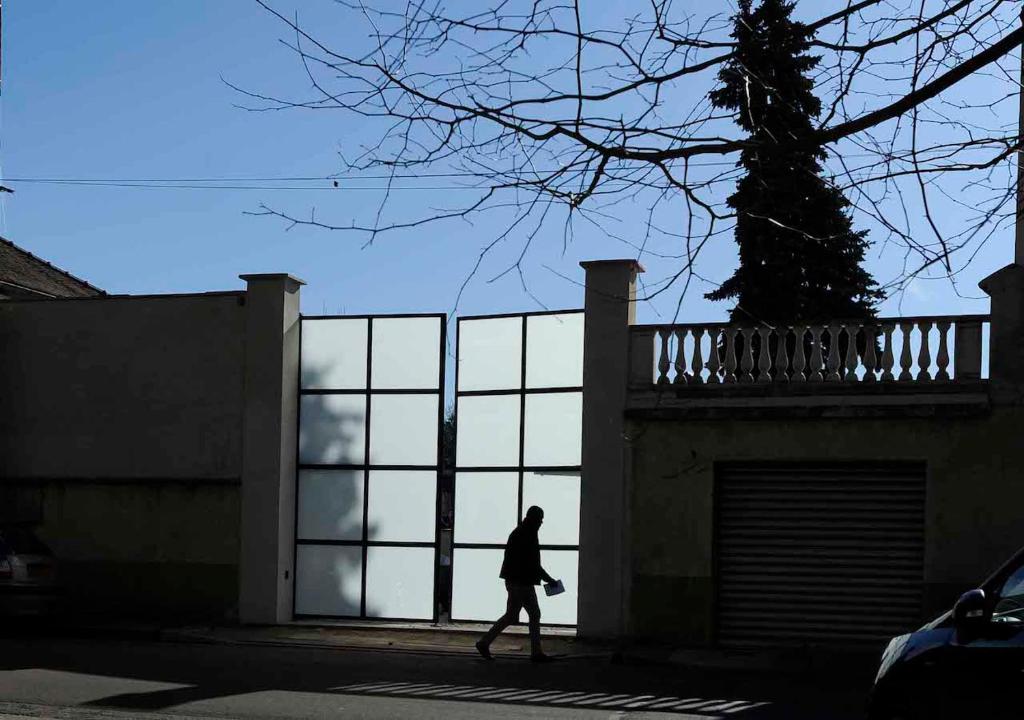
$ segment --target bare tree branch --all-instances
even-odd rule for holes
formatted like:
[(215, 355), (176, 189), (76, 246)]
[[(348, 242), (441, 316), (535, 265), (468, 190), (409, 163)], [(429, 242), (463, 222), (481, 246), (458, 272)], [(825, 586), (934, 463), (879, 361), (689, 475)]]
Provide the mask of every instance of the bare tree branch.
[[(501, 219), (504, 229), (485, 242), (470, 277), (505, 244), (515, 259), (491, 277), (518, 276), (525, 293), (524, 264), (549, 227), (569, 243), (576, 222), (645, 256), (677, 264), (663, 280), (647, 283), (651, 298), (701, 277), (696, 267), (703, 250), (727, 235), (733, 214), (725, 201), (737, 181), (737, 153), (758, 145), (707, 100), (718, 73), (733, 57), (731, 5), (723, 3), (692, 12), (655, 0), (597, 28), (579, 0), (500, 0), (462, 12), (420, 0), (398, 4), (368, 0), (339, 0), (337, 10), (368, 33), (364, 45), (342, 47), (274, 6), (289, 0), (255, 0), (289, 31), (284, 44), (297, 57), (309, 86), (306, 96), (229, 84), (257, 111), (330, 111), (354, 116), (369, 138), (345, 143), (341, 172), (356, 176), (375, 171), (387, 178), (372, 218), (338, 223), (263, 205), (252, 213), (299, 226), (360, 233), (371, 243), (383, 233), (410, 231), (432, 223), (467, 222), (487, 214)], [(1011, 158), (1021, 150), (1015, 102), (1020, 93), (1018, 49), (1024, 40), (1018, 1), (1002, 0), (848, 0), (842, 9), (804, 25), (813, 47), (822, 54), (813, 83), (824, 108), (810, 135), (785, 134), (770, 143), (823, 146), (835, 185), (850, 194), (855, 222), (871, 229), (877, 252), (899, 252), (901, 269), (884, 286), (897, 293), (912, 278), (938, 271), (951, 282), (978, 250), (1013, 215), (1004, 205), (1016, 183)], [(449, 207), (415, 209), (396, 201), (393, 182), (398, 177), (424, 180), (441, 175), (465, 189), (448, 197)], [(769, 83), (748, 73), (749, 88), (779, 100)], [(623, 220), (622, 208), (636, 208), (637, 226)], [(938, 205), (957, 212), (936, 214)]]

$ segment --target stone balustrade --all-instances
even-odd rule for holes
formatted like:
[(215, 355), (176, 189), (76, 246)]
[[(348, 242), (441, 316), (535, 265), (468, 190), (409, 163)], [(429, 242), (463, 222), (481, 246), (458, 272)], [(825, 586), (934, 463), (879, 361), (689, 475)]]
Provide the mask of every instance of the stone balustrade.
[(884, 318), (868, 322), (835, 321), (830, 323), (781, 327), (732, 325), (724, 323), (660, 325), (634, 325), (630, 330), (630, 385), (637, 388), (660, 386), (687, 387), (738, 384), (888, 383), (921, 384), (974, 381), (982, 379), (982, 329), (989, 321), (989, 315)]

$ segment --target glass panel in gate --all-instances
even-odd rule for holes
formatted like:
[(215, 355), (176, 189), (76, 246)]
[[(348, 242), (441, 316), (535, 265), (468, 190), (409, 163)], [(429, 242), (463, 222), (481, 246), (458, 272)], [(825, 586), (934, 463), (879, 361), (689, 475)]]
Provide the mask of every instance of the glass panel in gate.
[(530, 505), (540, 505), (546, 513), (540, 533), (543, 566), (551, 575), (564, 581), (566, 593), (550, 598), (539, 593), (544, 624), (576, 625), (577, 600), (582, 413), (583, 311), (561, 311), (508, 316), (468, 317), (458, 320), (456, 404), (457, 418), (452, 619), (464, 621), (492, 621), (504, 613), (505, 593), (499, 574), (505, 540)]
[(436, 620), (435, 588), (437, 572), (440, 433), (443, 411), (445, 315), (414, 315), (361, 317), (304, 317), (302, 321), (296, 529), (295, 616)]

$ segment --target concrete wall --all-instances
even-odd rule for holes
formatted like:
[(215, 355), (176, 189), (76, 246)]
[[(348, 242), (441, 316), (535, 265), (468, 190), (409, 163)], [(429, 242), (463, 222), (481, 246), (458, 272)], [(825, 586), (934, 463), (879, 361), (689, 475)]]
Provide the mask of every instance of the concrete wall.
[(12, 302), (0, 303), (0, 391), (4, 405), (0, 415), (0, 473), (8, 477), (63, 478), (115, 478), (236, 479), (240, 478), (245, 312), (242, 293), (212, 295), (110, 298)]
[(9, 514), (40, 521), (39, 535), (55, 549), (69, 592), (69, 607), (80, 612), (107, 611), (136, 616), (225, 616), (237, 603), (242, 460), (246, 311), (243, 292), (196, 295), (6, 302), (0, 306), (0, 497)]
[(146, 481), (142, 482), (57, 480), (35, 483), (18, 482), (7, 486), (5, 494), (32, 495), (38, 504), (40, 521), (36, 533), (49, 544), (60, 562), (60, 578), (67, 591), (63, 611), (72, 615), (111, 615), (123, 618), (163, 619), (168, 621), (215, 620), (233, 617), (238, 588), (239, 488), (233, 483)]
[(632, 446), (630, 547), (631, 551), (630, 634), (700, 644), (710, 642), (714, 610), (714, 584), (712, 574), (713, 515), (713, 482), (715, 463), (729, 461), (924, 461), (927, 465), (925, 612), (928, 617), (946, 609), (962, 590), (971, 588), (1024, 543), (1024, 447), (1019, 430), (1024, 424), (1024, 408), (1018, 406), (976, 411), (968, 415), (921, 407), (903, 416), (800, 419), (786, 417), (697, 419), (652, 419), (640, 413), (631, 418), (627, 433)]

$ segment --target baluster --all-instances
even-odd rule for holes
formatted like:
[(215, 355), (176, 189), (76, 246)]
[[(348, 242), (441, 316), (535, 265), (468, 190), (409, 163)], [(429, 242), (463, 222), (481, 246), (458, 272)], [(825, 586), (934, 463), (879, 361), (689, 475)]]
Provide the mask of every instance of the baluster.
[(912, 358), (910, 342), (910, 335), (914, 324), (910, 322), (902, 322), (899, 324), (903, 336), (902, 349), (900, 359), (900, 365), (902, 369), (898, 379), (901, 381), (908, 381), (914, 379), (910, 370), (912, 363)]
[(921, 336), (921, 342), (919, 351), (917, 380), (920, 382), (926, 382), (931, 380), (930, 364), (931, 366), (930, 339), (929, 335), (932, 325), (932, 321), (922, 321), (918, 323)]
[(949, 359), (950, 359), (948, 347), (948, 332), (952, 322), (946, 318), (935, 323), (939, 333), (939, 346), (936, 360), (937, 368), (935, 379), (938, 381), (947, 381), (951, 378), (948, 372)]
[(770, 371), (771, 369), (770, 345), (769, 341), (772, 331), (770, 327), (761, 327), (758, 331), (760, 339), (760, 347), (758, 359), (758, 375), (757, 379), (758, 383), (770, 383), (772, 379)]
[(704, 328), (696, 328), (690, 331), (693, 338), (693, 346), (691, 367), (692, 373), (689, 377), (690, 384), (701, 384), (704, 382), (702, 377), (703, 365), (702, 349), (701, 344), (704, 333)]
[(789, 361), (787, 344), (789, 331), (787, 327), (780, 326), (775, 329), (775, 335), (777, 343), (775, 365), (774, 382), (788, 382), (789, 378), (787, 372)]
[(892, 337), (895, 327), (895, 323), (883, 323), (883, 330), (885, 339), (882, 360), (882, 374), (881, 379), (883, 382), (892, 381), (895, 379), (892, 372), (894, 365), (893, 341)]
[(744, 383), (749, 383), (753, 381), (752, 370), (754, 366), (752, 347), (752, 339), (754, 332), (754, 328), (742, 328), (741, 331), (743, 338), (743, 343), (741, 367), (742, 372), (739, 377), (739, 382)]
[(812, 352), (811, 356), (808, 376), (808, 380), (812, 382), (820, 382), (824, 379), (822, 374), (823, 364), (823, 356), (821, 336), (825, 326), (815, 325), (810, 328), (812, 339)]
[(685, 340), (687, 333), (686, 328), (677, 328), (675, 333), (677, 344), (674, 365), (676, 374), (674, 380), (674, 384), (679, 385), (683, 385), (687, 384), (688, 379), (686, 374), (687, 366), (685, 355)]
[(858, 382), (857, 369), (860, 363), (857, 352), (857, 339), (860, 332), (861, 325), (857, 323), (850, 323), (845, 326), (845, 330), (848, 344), (847, 343), (845, 366), (846, 370), (844, 378), (847, 382)]
[(863, 358), (863, 362), (865, 370), (863, 378), (863, 382), (876, 382), (877, 379), (875, 373), (877, 369), (876, 336), (876, 330), (877, 326), (873, 324), (863, 325), (862, 332), (864, 338), (865, 350)]
[(659, 357), (658, 367), (659, 371), (658, 384), (664, 384), (668, 382), (668, 374), (670, 366), (669, 353), (669, 343), (670, 331), (667, 329), (658, 329), (658, 335), (661, 340), (661, 347)]
[(713, 328), (709, 330), (710, 350), (710, 355), (707, 367), (709, 371), (709, 375), (707, 381), (708, 384), (719, 384), (721, 380), (719, 373), (721, 366), (719, 340), (721, 333), (718, 328)]
[(794, 353), (792, 365), (792, 374), (790, 378), (792, 382), (804, 382), (806, 378), (804, 372), (806, 365), (804, 342), (807, 330), (806, 326), (799, 325), (794, 327)]
[(725, 384), (737, 383), (736, 371), (737, 367), (737, 361), (735, 343), (736, 337), (738, 330), (734, 327), (729, 327), (724, 330), (726, 340), (725, 355), (725, 374), (723, 380)]
[(840, 325), (833, 323), (828, 326), (829, 336), (829, 350), (827, 362), (827, 369), (826, 382), (836, 382), (842, 379), (838, 370), (841, 366), (839, 355), (840, 351), (839, 334)]

